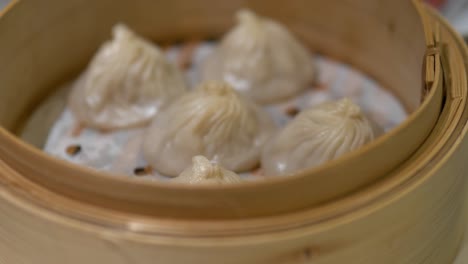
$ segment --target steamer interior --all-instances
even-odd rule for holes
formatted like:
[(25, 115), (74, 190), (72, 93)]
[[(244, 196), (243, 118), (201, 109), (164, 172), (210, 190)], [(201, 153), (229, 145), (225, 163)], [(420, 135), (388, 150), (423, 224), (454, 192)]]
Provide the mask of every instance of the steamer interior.
[[(3, 127), (1, 134), (5, 153), (16, 152), (7, 159), (13, 165), (26, 167), (28, 179), (70, 196), (106, 206), (124, 208), (134, 212), (147, 212), (165, 215), (192, 215), (192, 209), (185, 211), (179, 209), (190, 207), (194, 197), (200, 197), (204, 209), (217, 208), (218, 212), (209, 214), (218, 217), (235, 217), (262, 215), (295, 210), (332, 200), (375, 182), (417, 149), (431, 130), (440, 112), (441, 90), (433, 88), (422, 104), (422, 92), (426, 87), (426, 39), (433, 37), (425, 34), (417, 8), (410, 1), (400, 1), (396, 4), (386, 1), (344, 1), (310, 2), (308, 8), (302, 8), (302, 1), (264, 5), (263, 1), (229, 1), (229, 4), (205, 0), (187, 2), (173, 1), (169, 3), (139, 0), (131, 4), (121, 1), (103, 1), (89, 5), (77, 0), (65, 7), (57, 0), (48, 5), (47, 17), (21, 17), (33, 10), (44, 8), (40, 3), (17, 3), (11, 6), (15, 12), (7, 12), (0, 20), (0, 56), (3, 62), (0, 71), (0, 85), (12, 88), (0, 90), (0, 122)], [(84, 68), (101, 43), (109, 37), (109, 28), (117, 22), (124, 21), (139, 33), (159, 43), (170, 42), (193, 38), (217, 38), (232, 26), (234, 12), (243, 7), (248, 7), (262, 15), (272, 17), (284, 23), (312, 50), (356, 67), (376, 80), (398, 97), (410, 115), (405, 122), (368, 146), (317, 168), (301, 172), (288, 179), (274, 179), (268, 182), (225, 187), (218, 189), (211, 188), (171, 187), (162, 183), (145, 183), (111, 178), (104, 173), (93, 171), (53, 159), (16, 137), (24, 127), (28, 117), (60, 84), (73, 78)], [(46, 119), (28, 138), (29, 143), (38, 146), (42, 145), (51, 125)], [(215, 201), (221, 198), (242, 208), (237, 212), (223, 211)], [(273, 195), (280, 190), (291, 197), (287, 202)], [(312, 195), (306, 186), (323, 186)], [(166, 200), (171, 196), (178, 197), (178, 204)], [(368, 166), (377, 160), (385, 160), (378, 166)], [(440, 69), (434, 66), (432, 75), (438, 76)], [(42, 165), (48, 165), (48, 173), (41, 172)], [(173, 17), (183, 17), (187, 19), (174, 21)], [(401, 147), (397, 142), (409, 142)], [(68, 178), (58, 178), (66, 173)], [(100, 24), (93, 23), (99, 17)], [(386, 153), (396, 153), (389, 157)]]

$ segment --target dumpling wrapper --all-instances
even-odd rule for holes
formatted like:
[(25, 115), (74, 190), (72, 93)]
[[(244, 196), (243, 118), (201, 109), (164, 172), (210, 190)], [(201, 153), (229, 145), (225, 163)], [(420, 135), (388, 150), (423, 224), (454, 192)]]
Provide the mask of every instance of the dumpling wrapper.
[(176, 67), (168, 62), (159, 48), (148, 41), (138, 36), (123, 24), (117, 24), (113, 29), (113, 39), (103, 44), (92, 60), (87, 69), (77, 81), (69, 98), (69, 106), (77, 119), (85, 125), (98, 129), (107, 130), (133, 127), (147, 124), (157, 113), (163, 107), (182, 94), (186, 92), (187, 88), (182, 74)]
[(258, 103), (265, 104), (275, 103), (298, 95), (304, 89), (311, 85), (315, 74), (315, 67), (308, 51), (284, 26), (273, 20), (259, 16), (248, 10), (238, 11), (238, 25), (224, 37), (220, 45), (207, 59), (202, 69), (202, 78), (206, 80), (223, 80)]
[(173, 181), (173, 182), (189, 184), (229, 184), (241, 182), (242, 180), (240, 176), (233, 172), (225, 169), (215, 162), (210, 162), (206, 157), (200, 156), (195, 156), (192, 160), (193, 165), (186, 169), (177, 177)]
[(373, 140), (378, 131), (374, 131), (374, 125), (364, 115), (359, 106), (355, 104), (347, 97), (338, 101), (332, 102), (327, 102), (299, 113), (286, 127), (273, 137), (266, 145), (262, 154), (262, 167), (265, 174), (273, 176), (291, 173), (304, 169), (313, 167), (337, 158), (342, 155), (357, 149)]
[(144, 158), (158, 171), (167, 176), (177, 176), (187, 167), (191, 164), (192, 157), (202, 155), (215, 162), (222, 164), (227, 169), (238, 173), (250, 170), (258, 166), (263, 145), (275, 130), (275, 124), (265, 112), (249, 100), (238, 93), (226, 83), (213, 81), (203, 83), (193, 91), (183, 96), (173, 103), (170, 107), (158, 114), (146, 134), (143, 145)]

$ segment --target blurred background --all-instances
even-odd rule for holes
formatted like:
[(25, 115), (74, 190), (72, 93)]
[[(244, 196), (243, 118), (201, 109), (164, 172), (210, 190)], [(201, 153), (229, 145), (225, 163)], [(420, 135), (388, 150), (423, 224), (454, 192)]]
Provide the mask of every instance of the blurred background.
[(10, 0), (0, 0), (0, 9), (4, 7), (9, 1)]
[(425, 0), (430, 4), (439, 9), (442, 13), (466, 39), (468, 36), (468, 0)]
[[(441, 11), (444, 15), (454, 26), (465, 38), (468, 38), (468, 0), (424, 0)], [(2, 9), (10, 0), (0, 0), (0, 9)]]

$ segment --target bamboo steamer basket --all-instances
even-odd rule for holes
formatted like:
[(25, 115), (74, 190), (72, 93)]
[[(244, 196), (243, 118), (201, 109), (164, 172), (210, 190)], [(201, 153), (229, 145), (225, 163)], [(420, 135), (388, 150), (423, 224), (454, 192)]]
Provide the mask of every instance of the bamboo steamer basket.
[[(14, 1), (0, 16), (0, 182), (0, 263), (168, 263), (223, 263), (227, 264), (300, 263), (328, 264), (351, 263), (452, 263), (460, 244), (465, 226), (465, 190), (466, 186), (464, 157), (468, 144), (464, 137), (466, 132), (467, 52), (462, 40), (439, 15), (419, 2), (372, 0), (350, 1), (218, 1), (210, 0), (182, 1), (121, 1), (45, 0), (47, 1)], [(134, 182), (86, 169), (51, 158), (18, 137), (24, 123), (35, 107), (62, 82), (72, 79), (82, 69), (116, 22), (124, 21), (138, 32), (160, 42), (185, 38), (218, 36), (230, 27), (233, 13), (242, 6), (248, 6), (260, 13), (282, 21), (316, 51), (354, 65), (375, 78), (400, 98), (411, 115), (403, 124), (362, 149), (322, 166), (280, 179), (219, 188), (207, 187), (176, 187), (161, 183)], [(39, 147), (50, 125), (38, 123), (29, 141)]]

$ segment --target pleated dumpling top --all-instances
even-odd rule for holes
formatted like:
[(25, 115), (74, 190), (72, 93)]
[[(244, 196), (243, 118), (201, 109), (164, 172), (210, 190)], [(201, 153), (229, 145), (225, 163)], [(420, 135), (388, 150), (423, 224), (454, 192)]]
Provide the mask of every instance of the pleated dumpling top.
[(373, 125), (364, 115), (359, 106), (355, 104), (350, 100), (346, 98), (335, 102), (327, 102), (299, 113), (284, 129), (274, 136), (270, 142), (266, 145), (262, 155), (262, 166), (265, 174), (270, 175), (278, 175), (290, 173), (319, 165), (327, 161), (335, 159), (344, 154), (357, 149), (373, 140), (377, 132)]
[(268, 115), (248, 99), (238, 93), (230, 86), (222, 82), (212, 81), (203, 83), (193, 91), (183, 96), (172, 104), (169, 108), (158, 114), (146, 134), (143, 146), (145, 158), (153, 167), (161, 173), (168, 176), (177, 176), (191, 164), (192, 157), (202, 155), (211, 160), (220, 163), (227, 169), (238, 173), (255, 168), (259, 164), (261, 149), (266, 141), (275, 129), (275, 125)]
[(233, 172), (225, 169), (221, 166), (215, 162), (209, 161), (206, 157), (202, 156), (195, 156), (192, 160), (192, 165), (188, 168), (183, 171), (179, 176), (174, 179), (174, 182), (194, 185), (201, 184), (229, 184), (241, 182), (240, 176)]
[(287, 28), (274, 20), (259, 16), (248, 10), (242, 10), (238, 12), (238, 25), (227, 34), (216, 49), (207, 59), (202, 70), (202, 77), (207, 80), (223, 80), (258, 103), (265, 104), (275, 103), (297, 95), (311, 84), (314, 77), (315, 68), (310, 54), (304, 46), (289, 32)]
[(107, 42), (102, 46), (94, 57), (86, 70), (74, 85), (69, 101), (70, 108), (80, 122), (89, 127), (107, 130), (132, 127), (147, 124), (157, 113), (163, 107), (186, 91), (186, 86), (183, 76), (176, 67), (168, 62), (165, 56), (157, 46), (142, 38), (122, 24), (117, 24), (113, 29), (113, 39)]

